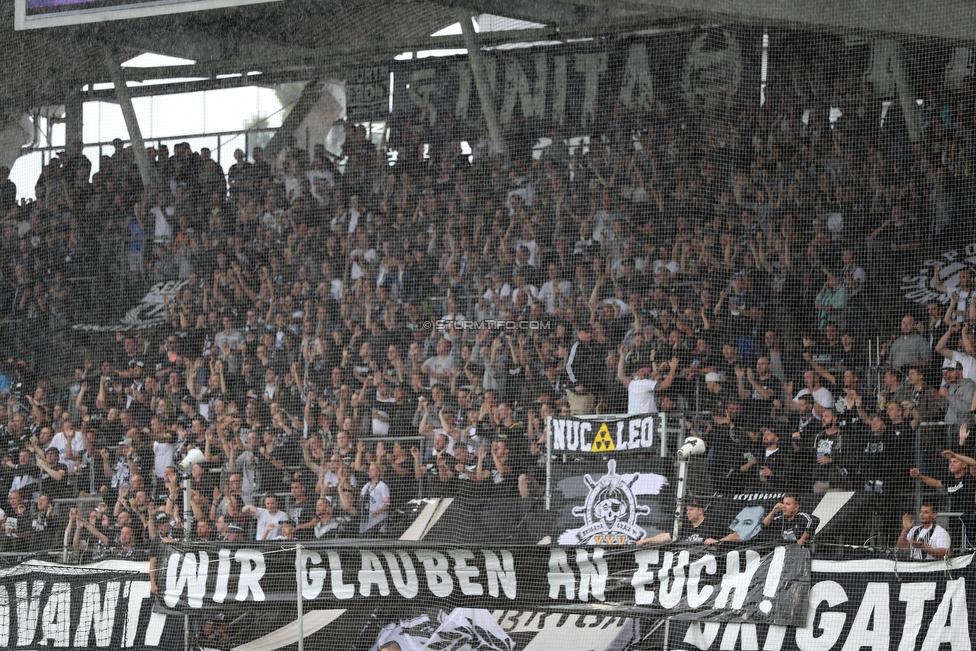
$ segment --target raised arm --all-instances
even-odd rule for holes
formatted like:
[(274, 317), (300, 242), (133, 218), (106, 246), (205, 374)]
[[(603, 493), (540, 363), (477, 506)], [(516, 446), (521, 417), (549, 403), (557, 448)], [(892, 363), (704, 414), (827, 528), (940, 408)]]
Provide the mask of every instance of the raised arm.
[(67, 470), (56, 470), (47, 464), (43, 454), (37, 453), (36, 460), (37, 466), (41, 468), (44, 472), (55, 480), (60, 481), (64, 479), (67, 473)]
[(832, 385), (836, 385), (836, 376), (828, 371), (821, 365), (813, 359), (811, 353), (804, 353), (803, 356), (804, 360), (808, 362), (813, 370), (821, 377), (823, 378)]
[[(976, 474), (976, 459), (960, 453), (949, 450), (946, 450), (941, 453), (942, 458), (950, 459), (954, 458), (960, 460), (968, 466), (971, 474)], [(964, 425), (960, 427), (966, 427)]]
[(477, 462), (475, 476), (475, 481), (481, 482), (491, 476), (491, 471), (485, 468), (484, 467), (484, 463), (487, 453), (485, 446), (481, 445), (478, 450)]
[(669, 363), (669, 369), (668, 374), (666, 377), (657, 388), (658, 391), (666, 391), (672, 385), (676, 375), (680, 361), (678, 357), (672, 357)]
[(914, 525), (912, 518), (908, 513), (904, 513), (902, 520), (902, 529), (896, 543), (896, 547), (901, 548), (906, 548), (910, 547), (908, 539), (908, 535)]
[(940, 263), (935, 265), (933, 269), (933, 274), (932, 285), (935, 290), (943, 294), (949, 295), (951, 296), (949, 291), (945, 284), (941, 280), (940, 273), (944, 267), (944, 265)]
[(314, 462), (309, 449), (309, 439), (304, 439), (299, 443), (302, 450), (303, 458), (306, 467), (318, 475), (322, 475), (322, 466)]
[(963, 348), (966, 354), (972, 356), (976, 348), (969, 333), (969, 324), (967, 323), (962, 325), (960, 340), (963, 346)]
[(936, 344), (936, 351), (945, 358), (951, 360), (955, 351), (948, 348), (948, 342), (953, 332), (959, 328), (960, 324), (953, 320), (947, 322), (948, 328)]
[(775, 505), (764, 518), (762, 522), (764, 528), (770, 527), (776, 515), (777, 515), (781, 512), (783, 508), (783, 504), (780, 502)]
[(105, 545), (109, 543), (109, 538), (95, 527), (94, 525), (85, 518), (80, 516), (75, 519), (79, 529), (83, 528)]
[(629, 388), (632, 379), (625, 374), (625, 369), (626, 357), (628, 352), (625, 346), (621, 345), (618, 349), (618, 356), (619, 358), (616, 371), (616, 376), (617, 378), (625, 388)]
[(88, 388), (88, 384), (87, 379), (81, 383), (81, 387), (77, 396), (75, 400), (75, 406), (78, 411), (81, 412), (83, 411), (85, 394)]

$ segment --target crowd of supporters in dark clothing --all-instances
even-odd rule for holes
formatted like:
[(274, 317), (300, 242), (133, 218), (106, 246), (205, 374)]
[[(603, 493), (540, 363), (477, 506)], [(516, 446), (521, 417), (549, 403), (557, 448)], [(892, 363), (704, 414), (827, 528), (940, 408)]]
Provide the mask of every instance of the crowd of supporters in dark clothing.
[[(207, 151), (149, 149), (153, 185), (144, 189), (131, 150), (120, 143), (95, 172), (79, 146), (50, 161), (36, 184), (36, 201), (18, 205), (7, 180), (0, 189), (5, 235), (0, 250), (0, 296), (8, 360), (2, 376), (2, 550), (22, 552), (67, 547), (84, 557), (127, 556), (153, 542), (180, 539), (190, 514), (196, 540), (306, 540), (391, 535), (397, 515), (417, 496), (462, 496), (474, 529), (520, 517), (542, 490), (547, 417), (631, 410), (683, 412), (709, 446), (709, 490), (725, 493), (756, 488), (817, 495), (836, 489), (857, 490), (888, 526), (900, 526), (903, 496), (922, 485), (953, 510), (974, 510), (973, 439), (973, 272), (934, 264), (922, 274), (934, 300), (902, 311), (898, 286), (936, 253), (970, 243), (975, 119), (955, 101), (932, 99), (920, 142), (909, 145), (873, 124), (879, 104), (862, 86), (839, 84), (844, 117), (831, 124), (826, 103), (768, 92), (764, 107), (659, 99), (653, 113), (637, 118), (615, 109), (589, 138), (553, 128), (542, 141), (517, 120), (505, 130), (506, 154), (485, 132), (467, 134), (459, 125), (397, 121), (380, 147), (352, 127), (340, 160), (323, 148), (285, 147), (274, 161), (239, 151), (227, 175)], [(90, 356), (52, 355), (78, 338), (68, 328), (123, 308), (161, 281), (180, 281), (166, 297), (160, 326), (86, 335)], [(69, 280), (83, 275), (125, 290), (94, 306), (74, 295)], [(190, 504), (184, 504), (179, 464), (194, 447), (205, 455), (192, 469)]]

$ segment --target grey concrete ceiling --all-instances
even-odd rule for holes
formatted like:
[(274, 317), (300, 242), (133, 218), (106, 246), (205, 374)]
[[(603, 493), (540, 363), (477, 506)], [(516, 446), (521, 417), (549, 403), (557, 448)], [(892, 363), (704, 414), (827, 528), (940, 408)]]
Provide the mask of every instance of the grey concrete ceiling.
[[(631, 23), (649, 26), (720, 20), (732, 20), (764, 25), (784, 25), (840, 31), (970, 41), (976, 36), (976, 3), (969, 0), (826, 0), (814, 3), (795, 0), (415, 0), (286, 0), (276, 3), (95, 25), (14, 32), (12, 2), (0, 2), (0, 40), (4, 47), (4, 73), (0, 78), (0, 110), (11, 114), (39, 104), (61, 103), (68, 93), (87, 84), (108, 81), (103, 49), (105, 42), (117, 47), (121, 60), (149, 51), (195, 59), (196, 66), (167, 69), (125, 69), (128, 80), (183, 76), (208, 78), (202, 85), (216, 87), (259, 81), (268, 84), (329, 75), (328, 71), (423, 45), (431, 33), (457, 21), (457, 7), (547, 24), (539, 34), (566, 35)], [(257, 70), (263, 75), (246, 80), (215, 80), (216, 74), (244, 73)], [(445, 37), (444, 46), (462, 47), (459, 37)], [(134, 94), (164, 91), (138, 88)], [(183, 90), (186, 86), (174, 86), (165, 90)]]

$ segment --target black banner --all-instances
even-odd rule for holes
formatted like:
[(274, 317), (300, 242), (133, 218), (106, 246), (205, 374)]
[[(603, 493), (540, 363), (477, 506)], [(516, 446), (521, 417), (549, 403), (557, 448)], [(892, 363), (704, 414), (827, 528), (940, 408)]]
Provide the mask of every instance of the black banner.
[(73, 329), (94, 332), (123, 332), (150, 329), (165, 323), (166, 315), (165, 298), (173, 299), (187, 284), (187, 280), (163, 281), (152, 286), (140, 302), (127, 311), (118, 324), (113, 325), (79, 324), (72, 325)]
[[(647, 643), (685, 651), (820, 651), (869, 648), (873, 651), (965, 651), (971, 649), (971, 616), (976, 606), (965, 585), (973, 583), (973, 555), (929, 563), (883, 559), (844, 561), (811, 560), (806, 550), (793, 544), (766, 550), (742, 548), (720, 552), (699, 548), (515, 548), (508, 550), (425, 549), (408, 547), (323, 549), (302, 551), (305, 642), (315, 648), (371, 649), (392, 638), (412, 647), (461, 648), (464, 644), (487, 651), (533, 651), (558, 648), (628, 651), (647, 636), (663, 616), (669, 619), (668, 636)], [(246, 620), (249, 624), (231, 629), (232, 647), (283, 648), (297, 641), (295, 549), (176, 550), (161, 569), (166, 575), (157, 599), (150, 593), (147, 562), (111, 561), (83, 567), (30, 562), (0, 571), (0, 645), (4, 648), (182, 648), (184, 612), (189, 613), (193, 635), (203, 636), (215, 623)], [(226, 575), (220, 572), (223, 557), (230, 561)], [(217, 563), (201, 562), (205, 553)]]
[(554, 537), (559, 545), (627, 545), (672, 527), (675, 501), (664, 468), (654, 470), (645, 460), (615, 459), (604, 461), (589, 461), (554, 465), (552, 509), (554, 513)]
[[(379, 649), (385, 641), (396, 640), (405, 651), (432, 649), (447, 651), (552, 651), (556, 649), (573, 649), (577, 651), (626, 651), (641, 641), (641, 622), (637, 617), (611, 613), (598, 614), (559, 613), (543, 610), (488, 610), (461, 607), (448, 610), (435, 608), (416, 611), (388, 611), (370, 612), (367, 621), (351, 612), (348, 626), (343, 618), (325, 629), (324, 634), (306, 642), (323, 649), (349, 648), (350, 637), (357, 637), (373, 644), (362, 648)], [(345, 638), (338, 634), (345, 631)], [(370, 620), (378, 622), (371, 626)]]
[[(550, 425), (553, 449), (551, 510), (553, 516), (550, 536), (560, 545), (628, 545), (660, 533), (673, 531), (676, 508), (675, 459), (670, 457), (661, 417), (648, 415), (614, 419), (566, 418), (552, 419)], [(775, 543), (779, 541), (766, 535), (760, 538), (763, 518), (785, 494), (781, 493), (745, 493), (701, 500), (710, 520), (718, 528), (708, 527), (717, 539), (736, 531), (740, 542)], [(704, 485), (705, 463), (690, 463), (686, 481), (691, 485)], [(675, 440), (669, 445), (673, 447), (682, 441)], [(691, 457), (696, 462), (705, 457)]]
[(353, 121), (367, 121), (374, 116), (388, 113), (389, 109), (390, 85), (390, 71), (387, 65), (356, 68), (348, 73), (345, 78), (346, 110), (347, 118)]
[(138, 647), (160, 643), (160, 631), (150, 631), (149, 623), (153, 599), (147, 574), (148, 563), (124, 562), (106, 562), (87, 568), (66, 567), (40, 562), (30, 562), (0, 571), (0, 648), (17, 648), (41, 645), (72, 648), (105, 648)]
[(628, 452), (668, 456), (667, 441), (662, 430), (660, 417), (655, 415), (645, 415), (617, 418), (602, 419), (584, 418), (552, 418), (551, 423), (552, 449), (555, 454), (572, 453), (612, 454), (616, 456)]
[(410, 548), (363, 548), (283, 549), (270, 553), (257, 549), (226, 549), (172, 550), (165, 562), (165, 588), (160, 595), (167, 608), (194, 610), (236, 607), (249, 603), (276, 606), (294, 602), (297, 584), (309, 609), (351, 606), (361, 600), (418, 603), (442, 603), (494, 608), (514, 605), (579, 606), (603, 603), (630, 605), (665, 612), (695, 612), (709, 619), (724, 619), (731, 613), (757, 621), (794, 625), (802, 621), (810, 563), (808, 551), (795, 545), (776, 548), (765, 555), (753, 548), (718, 553), (702, 548), (666, 550), (625, 548), (616, 553), (602, 548), (518, 548), (514, 549)]
[[(683, 97), (690, 107), (698, 98), (709, 101), (721, 96), (734, 99), (741, 89), (758, 87), (760, 40), (750, 47), (739, 42), (748, 32), (724, 26), (700, 31), (662, 34), (649, 38), (617, 39), (482, 52), (482, 57), (500, 123), (507, 126), (514, 113), (531, 125), (563, 128), (582, 133), (613, 119), (614, 107), (619, 105), (632, 120), (653, 112), (657, 97)], [(448, 114), (457, 124), (477, 125), (482, 117), (472, 72), (466, 57), (431, 58), (396, 63), (394, 67), (394, 113), (436, 126)]]
[(684, 615), (671, 619), (667, 648), (672, 650), (781, 651), (826, 651), (830, 649), (856, 651), (866, 647), (874, 651), (937, 651), (941, 649), (960, 651), (971, 649), (971, 626), (975, 603), (973, 597), (967, 594), (967, 581), (973, 586), (972, 554), (947, 561), (901, 562), (884, 559), (849, 561), (813, 561), (807, 615), (800, 626), (789, 627), (750, 622), (746, 619), (726, 622), (681, 621), (696, 617)]

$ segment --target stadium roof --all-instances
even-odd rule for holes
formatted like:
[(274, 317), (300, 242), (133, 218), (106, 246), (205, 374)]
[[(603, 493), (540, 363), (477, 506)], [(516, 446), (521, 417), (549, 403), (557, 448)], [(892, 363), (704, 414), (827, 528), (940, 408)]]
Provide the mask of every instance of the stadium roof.
[[(132, 88), (133, 96), (260, 83), (266, 85), (328, 76), (339, 67), (370, 62), (371, 56), (387, 59), (391, 53), (436, 47), (463, 47), (460, 35), (433, 39), (429, 35), (458, 21), (458, 8), (535, 22), (547, 26), (525, 36), (558, 38), (600, 30), (605, 33), (615, 25), (666, 26), (718, 18), (758, 24), (787, 24), (858, 32), (870, 31), (971, 41), (976, 31), (976, 3), (947, 0), (926, 0), (923, 10), (915, 0), (886, 0), (884, 12), (874, 0), (826, 0), (819, 3), (779, 0), (757, 3), (752, 0), (433, 0), (429, 1), (340, 0), (285, 0), (276, 3), (77, 26), (15, 32), (13, 2), (0, 2), (0, 26), (6, 72), (0, 80), (0, 98), (6, 112), (13, 113), (44, 104), (61, 104), (71, 90), (110, 81), (104, 50), (106, 44), (116, 47), (122, 61), (147, 51), (195, 60), (195, 65), (164, 68), (125, 68), (126, 79), (139, 81), (187, 78), (194, 80)], [(100, 94), (88, 89), (91, 98), (112, 99), (112, 90)], [(487, 38), (514, 39), (513, 34), (496, 33)]]

